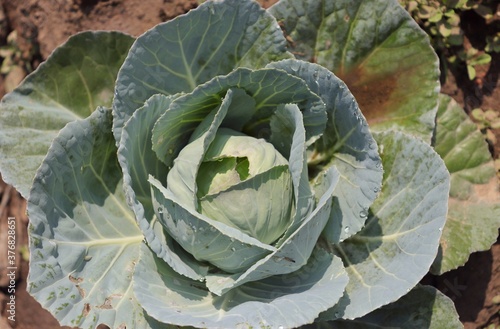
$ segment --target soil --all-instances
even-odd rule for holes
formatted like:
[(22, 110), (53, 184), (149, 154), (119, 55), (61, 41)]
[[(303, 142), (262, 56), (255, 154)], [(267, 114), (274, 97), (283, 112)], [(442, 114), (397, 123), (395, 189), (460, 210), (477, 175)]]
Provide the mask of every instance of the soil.
[[(197, 0), (28, 0), (22, 1), (0, 0), (0, 46), (5, 44), (10, 32), (17, 31), (18, 59), (27, 64), (15, 74), (0, 77), (0, 96), (21, 80), (26, 72), (34, 68), (49, 55), (54, 48), (61, 44), (72, 34), (86, 30), (117, 30), (137, 36), (159, 23), (170, 19), (186, 12), (197, 5)], [(453, 300), (466, 329), (485, 328), (500, 328), (500, 242), (497, 242), (490, 250), (473, 254), (466, 265), (439, 277), (428, 276), (424, 279), (425, 283), (433, 284)], [(6, 224), (9, 216), (15, 217), (18, 229), (16, 238), (18, 245), (18, 275), (16, 283), (16, 304), (23, 306), (16, 308), (16, 322), (8, 321), (7, 304), (9, 297), (8, 287), (9, 283), (5, 278), (6, 260), (0, 257), (0, 329), (61, 328), (55, 319), (36, 302), (25, 290), (28, 264), (23, 258), (22, 250), (27, 244), (26, 228), (28, 220), (25, 214), (26, 203), (15, 190), (2, 182), (0, 177), (0, 250), (7, 245)], [(478, 68), (477, 79), (472, 81), (468, 79), (465, 67), (455, 67), (444, 70), (442, 92), (451, 96), (463, 106), (468, 113), (474, 108), (491, 109), (500, 112), (500, 88), (498, 80), (500, 73), (500, 54), (494, 54), (491, 63)], [(484, 47), (484, 29), (500, 29), (498, 25), (486, 25), (479, 16), (462, 17), (467, 42), (477, 48)], [(493, 157), (498, 158), (500, 154), (500, 142), (490, 144)], [(264, 7), (271, 5), (276, 0), (260, 0)], [(494, 130), (497, 140), (500, 141), (500, 130)]]

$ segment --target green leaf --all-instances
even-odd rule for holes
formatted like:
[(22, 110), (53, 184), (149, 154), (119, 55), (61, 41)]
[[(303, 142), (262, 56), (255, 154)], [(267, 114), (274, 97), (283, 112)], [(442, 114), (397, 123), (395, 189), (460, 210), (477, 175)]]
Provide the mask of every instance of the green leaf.
[(248, 282), (260, 280), (274, 275), (287, 274), (296, 271), (306, 264), (317, 242), (319, 237), (327, 222), (331, 211), (332, 199), (333, 192), (339, 180), (339, 172), (332, 166), (324, 175), (329, 187), (318, 201), (315, 209), (300, 222), (300, 226), (293, 230), (287, 231), (284, 237), (276, 244), (277, 248), (267, 256), (261, 259), (252, 266), (245, 272), (232, 275), (222, 274), (211, 274), (206, 277), (207, 285), (213, 293), (224, 294), (231, 289)]
[(153, 207), (150, 185), (148, 179), (150, 174), (162, 181), (166, 181), (168, 169), (156, 158), (156, 154), (152, 150), (152, 133), (151, 128), (172, 102), (176, 96), (153, 95), (141, 108), (134, 112), (133, 116), (128, 120), (123, 130), (118, 151), (118, 157), (123, 173), (124, 188), (128, 203), (133, 210), (139, 226), (144, 234), (145, 238), (152, 250), (176, 271), (193, 279), (200, 280), (207, 272), (207, 266), (200, 265), (192, 256), (187, 253), (164, 231), (163, 227), (156, 217)]
[(245, 0), (227, 0), (223, 2), (208, 1), (197, 8), (164, 24), (160, 24), (139, 37), (133, 46), (119, 74), (116, 86), (116, 95), (113, 106), (114, 116), (114, 133), (118, 141), (123, 126), (134, 110), (143, 104), (151, 95), (159, 93), (169, 95), (181, 92), (190, 92), (198, 86), (218, 75), (227, 74), (238, 67), (259, 68), (271, 61), (290, 57), (285, 50), (286, 42), (274, 18), (261, 8), (257, 2)]
[[(311, 143), (324, 131), (326, 114), (323, 103), (319, 97), (312, 93), (304, 81), (277, 69), (267, 69), (251, 70), (244, 68), (239, 68), (225, 76), (219, 76), (198, 87), (191, 93), (180, 97), (174, 101), (166, 112), (158, 121), (153, 129), (153, 148), (157, 154), (159, 159), (168, 166), (172, 166), (174, 160), (178, 155), (181, 149), (187, 145), (191, 135), (197, 127), (211, 111), (221, 104), (222, 99), (229, 89), (240, 89), (253, 98), (255, 102), (254, 114), (244, 125), (242, 131), (248, 135), (259, 138), (269, 138), (269, 121), (278, 104), (294, 103), (298, 105), (302, 112), (304, 124), (306, 128), (306, 140)], [(232, 113), (234, 109), (230, 109), (227, 113)], [(230, 119), (228, 126), (235, 119)], [(237, 102), (232, 107), (237, 108)]]
[[(316, 204), (310, 187), (308, 173), (307, 162), (306, 143), (305, 139), (306, 135), (301, 113), (298, 107), (293, 104), (279, 105), (270, 122), (271, 134), (270, 141), (279, 152), (288, 159), (288, 163), (293, 185), (293, 192), (295, 203), (295, 211), (290, 225), (285, 233), (277, 244), (280, 245), (297, 230), (303, 221), (313, 210)], [(316, 240), (316, 237), (310, 237), (311, 239)]]
[(111, 111), (100, 108), (88, 118), (69, 123), (55, 139), (35, 178), (28, 202), (30, 246), (30, 270), (28, 278), (28, 290), (42, 306), (50, 311), (63, 325), (95, 328), (100, 322), (114, 328), (124, 325), (131, 328), (150, 328), (142, 309), (135, 299), (132, 287), (132, 276), (138, 259), (143, 237), (132, 213), (127, 206), (122, 187), (121, 171), (116, 156), (115, 141), (111, 132), (112, 117)]
[[(182, 148), (175, 159), (174, 164), (167, 177), (167, 188), (183, 206), (198, 210), (197, 189), (197, 179), (198, 171), (208, 149), (216, 137), (217, 132), (231, 104), (233, 92), (229, 90), (222, 101), (221, 105), (206, 115), (202, 122), (197, 126), (195, 131), (191, 136), (191, 142)], [(164, 130), (169, 131), (172, 127), (181, 126), (185, 122), (170, 120), (164, 120), (162, 116), (158, 122), (160, 122), (153, 130), (153, 150), (158, 151), (157, 154), (162, 151), (157, 146), (155, 136), (155, 129), (164, 123)], [(190, 108), (184, 108), (188, 113), (193, 114)], [(175, 141), (175, 136), (170, 137)], [(168, 114), (171, 110), (165, 114)]]
[(277, 166), (233, 186), (222, 192), (206, 196), (200, 199), (201, 213), (220, 222), (236, 228), (264, 243), (272, 244), (282, 235), (289, 224), (293, 206), (292, 183), (288, 166)]
[(232, 275), (222, 274), (211, 274), (206, 277), (207, 285), (212, 292), (219, 294), (226, 293), (231, 289), (247, 282), (260, 280), (273, 275), (285, 274), (296, 271), (306, 263), (329, 217), (331, 207), (332, 193), (339, 179), (338, 172), (333, 168), (325, 174), (325, 180), (328, 184), (328, 188), (319, 196), (318, 204), (316, 204), (309, 186), (305, 156), (306, 145), (305, 140), (305, 130), (300, 112), (296, 105), (288, 104), (283, 106), (279, 106), (271, 120), (271, 141), (275, 143), (278, 150), (289, 159), (289, 169), (294, 183), (293, 190), (296, 202), (296, 208), (292, 222), (283, 236), (274, 245), (278, 248), (274, 252), (257, 262), (245, 272)]
[[(171, 236), (175, 238), (178, 243), (198, 260), (207, 261), (226, 271), (237, 272), (249, 266), (273, 249), (238, 230), (227, 225), (198, 213), (197, 187), (196, 180), (198, 169), (211, 143), (231, 104), (233, 92), (229, 90), (218, 108), (210, 112), (196, 129), (192, 136), (194, 140), (182, 149), (167, 177), (167, 189), (159, 181), (151, 177), (150, 181), (153, 192), (153, 207), (159, 219)], [(178, 122), (165, 121), (166, 124), (175, 126)]]
[(170, 235), (176, 237), (179, 244), (199, 261), (207, 261), (221, 269), (227, 272), (236, 272), (245, 270), (258, 260), (264, 257), (274, 250), (274, 247), (264, 244), (240, 231), (203, 215), (197, 212), (192, 206), (188, 207), (158, 181), (150, 175), (150, 180), (153, 197), (153, 205), (158, 218)]
[(209, 293), (202, 283), (180, 276), (159, 259), (144, 246), (134, 274), (134, 291), (138, 299), (149, 315), (164, 323), (186, 326), (217, 328), (273, 328), (284, 327), (289, 328), (312, 322), (320, 312), (335, 304), (341, 296), (347, 281), (347, 277), (338, 258), (316, 248), (307, 265), (296, 272), (286, 275), (280, 275), (243, 285), (221, 296)]
[(334, 322), (319, 322), (306, 328), (310, 329), (315, 328), (319, 329), (323, 328), (348, 329), (376, 329), (383, 328), (390, 329), (392, 328), (419, 329), (425, 328), (430, 329), (452, 329), (463, 328), (453, 302), (449, 298), (433, 287), (418, 285), (404, 296), (395, 302), (382, 307), (358, 319), (352, 320), (338, 320)]
[[(360, 111), (352, 95), (342, 81), (326, 69), (314, 64), (295, 60), (285, 60), (268, 65), (274, 68), (281, 69), (304, 80), (312, 91), (320, 97), (325, 104), (328, 118), (323, 136), (316, 142), (314, 152), (309, 158), (309, 170), (320, 172), (325, 170), (334, 165), (341, 174), (341, 178), (334, 192), (335, 200), (331, 214), (331, 218), (324, 232), (325, 236), (333, 243), (337, 243), (358, 232), (364, 225), (367, 215), (367, 210), (379, 192), (382, 178), (382, 170), (376, 144), (368, 128), (366, 121)], [(316, 181), (318, 185), (322, 185), (320, 175)], [(318, 194), (322, 196), (323, 189)], [(318, 192), (318, 186), (314, 187)]]
[(282, 0), (268, 10), (282, 25), (293, 42), (289, 50), (298, 58), (317, 63), (327, 68), (344, 80), (355, 97), (372, 130), (382, 131), (394, 128), (413, 134), (430, 143), (434, 125), (434, 119), (438, 104), (436, 97), (439, 90), (439, 63), (425, 32), (421, 30), (408, 13), (394, 0), (344, 0), (340, 1), (316, 0)]
[(476, 72), (475, 67), (471, 64), (467, 64), (467, 71), (469, 79), (472, 80), (476, 77)]
[(359, 233), (339, 244), (331, 246), (332, 251), (343, 259), (350, 280), (346, 290), (346, 294), (335, 307), (321, 317), (328, 321), (336, 318), (353, 319), (364, 315), (403, 296), (420, 281), (427, 272), (436, 255), (443, 226), (445, 225), (449, 187), (449, 174), (442, 160), (429, 145), (417, 138), (397, 132), (375, 134), (379, 146), (385, 171), (381, 194), (371, 207), (366, 226)]
[(27, 199), (36, 171), (42, 162), (52, 141), (60, 130), (69, 122), (89, 116), (97, 106), (110, 107), (113, 95), (113, 90), (117, 73), (134, 39), (127, 35), (116, 32), (84, 32), (73, 36), (63, 45), (56, 49), (46, 61), (40, 65), (38, 69), (26, 78), (14, 91), (3, 98), (0, 108), (0, 167), (3, 179), (14, 186)]
[(498, 179), (495, 173), (494, 163), (484, 137), (460, 106), (448, 96), (441, 95), (438, 114), (435, 147), (436, 152), (442, 157), (451, 175), (451, 183), (448, 218), (443, 231), (439, 253), (431, 269), (433, 274), (441, 274), (465, 264), (470, 254), (477, 251), (488, 250), (497, 238), (500, 225), (500, 195)]

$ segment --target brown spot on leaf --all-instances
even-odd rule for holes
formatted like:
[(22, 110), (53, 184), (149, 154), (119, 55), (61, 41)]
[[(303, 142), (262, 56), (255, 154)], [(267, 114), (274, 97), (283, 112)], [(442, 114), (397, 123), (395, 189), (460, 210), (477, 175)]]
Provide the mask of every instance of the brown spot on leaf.
[(84, 298), (86, 294), (84, 290), (80, 287), (80, 283), (83, 282), (83, 278), (78, 278), (71, 275), (69, 275), (69, 280), (74, 283), (75, 283), (75, 285), (78, 290), (81, 297)]
[(98, 306), (96, 306), (96, 308), (103, 309), (111, 309), (113, 308), (111, 304), (111, 297), (107, 297), (104, 302), (104, 303)]
[(397, 86), (397, 76), (393, 74), (386, 76), (376, 76), (365, 71), (363, 68), (359, 67), (344, 74), (338, 74), (339, 78), (345, 82), (354, 96), (362, 112), (369, 124), (372, 124), (383, 121), (389, 117), (391, 106), (389, 106), (389, 101), (392, 94)]
[(80, 294), (82, 298), (84, 298), (86, 294), (83, 288), (81, 288), (77, 283), (76, 288), (78, 289), (79, 293)]
[(103, 304), (96, 306), (96, 308), (103, 309), (111, 309), (113, 308), (112, 303), (112, 299), (119, 299), (123, 298), (123, 294), (112, 294), (112, 295), (106, 298)]
[(89, 303), (85, 303), (84, 306), (82, 314), (82, 316), (86, 317), (86, 316), (90, 313), (91, 307)]
[(78, 278), (71, 275), (69, 275), (69, 280), (74, 283), (78, 284), (82, 282), (83, 282), (83, 278)]

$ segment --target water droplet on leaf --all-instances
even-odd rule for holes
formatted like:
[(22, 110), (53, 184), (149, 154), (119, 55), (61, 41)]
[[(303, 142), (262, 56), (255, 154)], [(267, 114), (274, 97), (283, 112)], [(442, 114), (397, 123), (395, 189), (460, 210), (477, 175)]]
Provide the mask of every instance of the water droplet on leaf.
[(291, 71), (297, 72), (300, 68), (300, 63), (296, 61), (292, 61), (290, 65), (290, 68), (293, 70)]

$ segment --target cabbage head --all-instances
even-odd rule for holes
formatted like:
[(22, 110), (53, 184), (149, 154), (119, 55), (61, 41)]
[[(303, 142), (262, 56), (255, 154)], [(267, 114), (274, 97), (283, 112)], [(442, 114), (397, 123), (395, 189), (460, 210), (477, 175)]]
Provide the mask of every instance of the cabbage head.
[[(252, 0), (222, 0), (206, 2), (187, 14), (155, 27), (135, 39), (115, 32), (86, 32), (72, 38), (3, 102), (3, 150), (10, 140), (20, 141), (28, 133), (45, 155), (32, 183), (11, 173), (35, 160), (22, 158), (18, 165), (3, 160), (2, 171), (29, 197), (30, 239), (29, 292), (63, 324), (91, 329), (102, 323), (112, 328), (164, 328), (170, 325), (215, 328), (292, 328), (315, 322), (359, 318), (401, 298), (417, 285), (435, 258), (446, 215), (449, 175), (442, 161), (427, 143), (399, 132), (372, 133), (352, 94), (341, 80), (329, 70), (310, 61), (298, 60), (287, 49), (287, 40), (277, 20)], [(47, 117), (31, 128), (20, 121), (35, 113)], [(113, 90), (106, 89), (107, 81), (112, 81)]]

